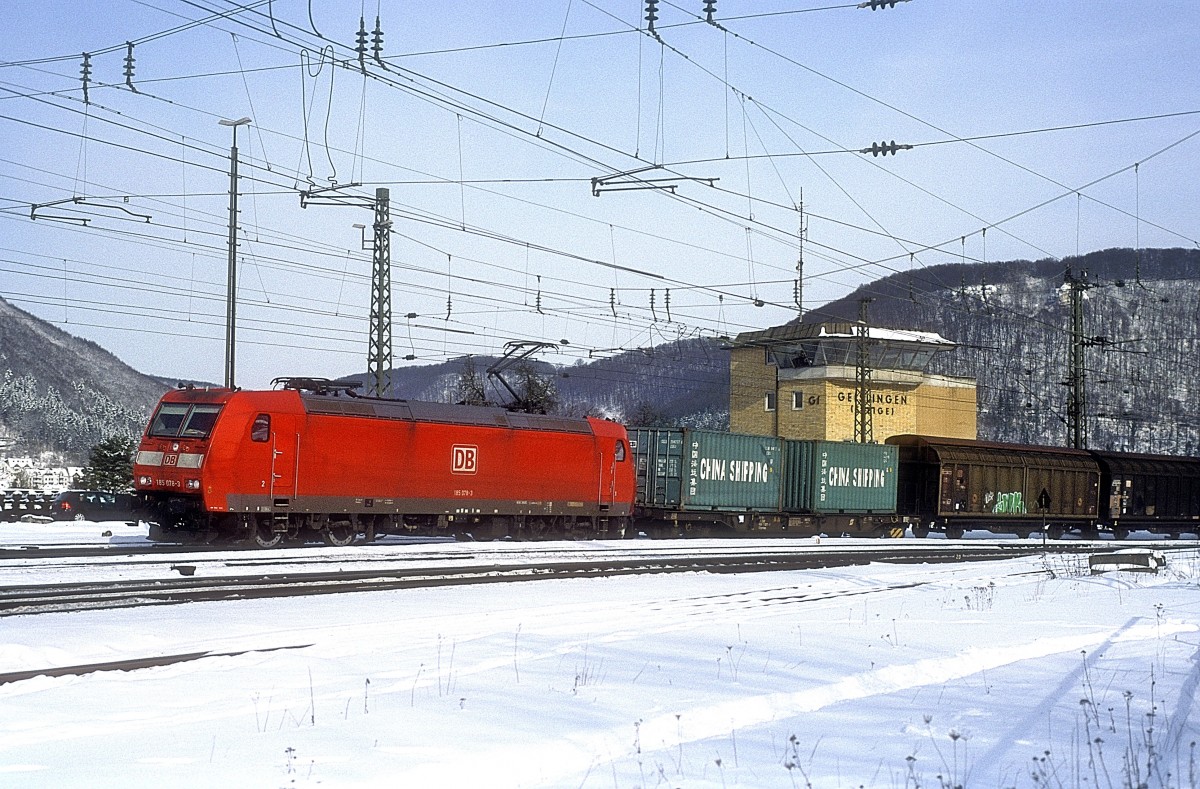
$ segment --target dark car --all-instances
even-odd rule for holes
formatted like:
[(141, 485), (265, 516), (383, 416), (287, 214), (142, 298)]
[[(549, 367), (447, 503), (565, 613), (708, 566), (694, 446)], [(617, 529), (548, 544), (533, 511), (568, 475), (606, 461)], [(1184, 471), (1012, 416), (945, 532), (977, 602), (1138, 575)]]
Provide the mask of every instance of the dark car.
[(142, 515), (136, 508), (134, 497), (130, 494), (116, 494), (107, 492), (71, 490), (59, 493), (51, 503), (48, 514), (56, 520), (123, 521), (138, 521)]

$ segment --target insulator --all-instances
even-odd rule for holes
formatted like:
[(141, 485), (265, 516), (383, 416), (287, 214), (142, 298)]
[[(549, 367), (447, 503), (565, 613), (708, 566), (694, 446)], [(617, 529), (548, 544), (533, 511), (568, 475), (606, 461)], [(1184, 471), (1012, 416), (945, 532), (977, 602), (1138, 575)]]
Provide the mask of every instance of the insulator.
[(542, 305), (541, 279), (539, 274), (537, 277), (538, 288), (535, 300), (535, 309), (539, 314), (543, 314)]
[(646, 18), (648, 29), (651, 33), (655, 33), (655, 23), (658, 19), (657, 12), (658, 0), (646, 0)]
[(655, 302), (656, 296), (655, 289), (650, 289), (650, 308), (652, 315), (653, 321), (657, 322), (657, 318)]
[(375, 22), (375, 28), (372, 34), (372, 51), (374, 60), (381, 65), (385, 65), (382, 60), (383, 42), (384, 35), (381, 26), (380, 18), (377, 16)]
[(706, 20), (709, 24), (714, 22), (714, 16), (716, 9), (716, 0), (705, 0), (703, 10), (706, 15)]
[(667, 318), (668, 323), (672, 322), (671, 314), (670, 309), (670, 290), (666, 288), (665, 292), (665, 296), (664, 300)]
[(91, 76), (90, 57), (90, 53), (82, 53), (81, 78), (85, 104), (90, 103), (88, 90)]
[(618, 317), (615, 309), (616, 301), (616, 297), (615, 288), (610, 289), (610, 290), (610, 309), (614, 318)]
[(357, 52), (361, 70), (365, 71), (365, 55), (367, 48), (367, 39), (368, 35), (365, 26), (365, 19), (360, 16), (360, 28), (356, 36), (357, 44), (355, 50)]
[(135, 59), (133, 54), (134, 46), (132, 42), (127, 42), (127, 53), (124, 62), (124, 73), (126, 84), (133, 92), (138, 92), (132, 81), (135, 69)]

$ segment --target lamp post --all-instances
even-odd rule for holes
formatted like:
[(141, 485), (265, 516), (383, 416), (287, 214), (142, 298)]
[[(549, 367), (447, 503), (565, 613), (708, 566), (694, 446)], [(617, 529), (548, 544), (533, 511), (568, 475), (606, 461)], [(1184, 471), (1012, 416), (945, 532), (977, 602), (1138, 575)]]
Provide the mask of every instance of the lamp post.
[(230, 152), (230, 196), (228, 242), (228, 262), (225, 364), (224, 384), (226, 388), (234, 389), (235, 371), (236, 282), (237, 216), (237, 201), (238, 197), (237, 184), (238, 175), (237, 171), (238, 157), (236, 141), (237, 126), (251, 124), (251, 118), (243, 117), (236, 120), (219, 119), (219, 125), (233, 127), (233, 140)]

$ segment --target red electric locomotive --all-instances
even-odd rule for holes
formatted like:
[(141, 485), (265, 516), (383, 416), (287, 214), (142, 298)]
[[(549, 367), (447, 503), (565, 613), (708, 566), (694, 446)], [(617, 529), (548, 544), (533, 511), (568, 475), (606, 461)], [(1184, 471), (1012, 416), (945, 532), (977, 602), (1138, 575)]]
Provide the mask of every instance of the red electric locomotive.
[(268, 391), (188, 388), (164, 394), (142, 439), (134, 464), (135, 486), (158, 523), (151, 535), (159, 539), (247, 540), (269, 548), (286, 538), (302, 540), (319, 537), (333, 545), (347, 545), (357, 536), (387, 533), (529, 538), (622, 536), (629, 523), (635, 494), (634, 470), (625, 428), (614, 422), (514, 413), (503, 409), (360, 397), (350, 387), (316, 379), (281, 379), (284, 388)]

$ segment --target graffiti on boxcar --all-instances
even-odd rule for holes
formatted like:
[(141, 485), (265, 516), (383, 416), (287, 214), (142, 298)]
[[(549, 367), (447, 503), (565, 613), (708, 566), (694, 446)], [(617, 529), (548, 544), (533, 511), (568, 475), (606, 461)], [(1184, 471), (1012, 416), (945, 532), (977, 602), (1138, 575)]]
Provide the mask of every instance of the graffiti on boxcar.
[(1015, 514), (1027, 514), (1022, 492), (1018, 491), (1003, 493), (996, 494), (996, 502), (993, 507), (992, 512), (998, 514), (1002, 513)]

